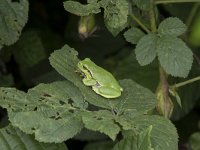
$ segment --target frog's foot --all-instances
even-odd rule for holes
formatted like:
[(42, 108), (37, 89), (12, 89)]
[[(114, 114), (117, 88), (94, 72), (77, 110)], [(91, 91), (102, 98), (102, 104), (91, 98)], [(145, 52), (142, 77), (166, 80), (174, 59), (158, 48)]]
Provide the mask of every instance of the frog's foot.
[(92, 79), (83, 78), (85, 79), (82, 80), (85, 85), (87, 86), (91, 86), (96, 85), (96, 80)]
[(74, 73), (78, 73), (81, 77), (85, 77), (84, 73), (80, 70), (78, 69), (74, 71), (76, 72)]
[(120, 96), (121, 96), (121, 91), (110, 87), (102, 86), (103, 87), (93, 88), (96, 92), (97, 93), (103, 96), (103, 97), (110, 98), (116, 98)]

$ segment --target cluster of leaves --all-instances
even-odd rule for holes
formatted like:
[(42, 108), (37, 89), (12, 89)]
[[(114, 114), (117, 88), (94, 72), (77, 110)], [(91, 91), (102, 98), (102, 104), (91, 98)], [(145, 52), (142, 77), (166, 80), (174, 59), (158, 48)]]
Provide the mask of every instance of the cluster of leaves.
[[(148, 141), (146, 146), (151, 146), (158, 149), (177, 149), (177, 135), (175, 127), (167, 119), (157, 116), (144, 115), (156, 106), (156, 99), (153, 93), (147, 89), (142, 87), (131, 80), (121, 80), (120, 83), (124, 89), (122, 96), (112, 101), (110, 101), (96, 94), (82, 83), (80, 76), (76, 73), (77, 67), (76, 67), (78, 60), (76, 51), (68, 46), (66, 44), (61, 50), (57, 50), (51, 55), (50, 60), (51, 65), (62, 75), (69, 80), (59, 81), (48, 84), (41, 84), (31, 89), (29, 89), (27, 93), (20, 91), (14, 88), (1, 88), (1, 93), (0, 104), (2, 107), (7, 109), (10, 122), (16, 127), (28, 134), (35, 134), (36, 139), (41, 142), (54, 142), (59, 143), (71, 138), (81, 131), (82, 127), (94, 131), (98, 131), (107, 135), (113, 140), (115, 140), (117, 135), (120, 131), (130, 131), (132, 136), (128, 137), (124, 140), (130, 140), (135, 139), (135, 144), (130, 143), (130, 146), (137, 146), (137, 140), (142, 143), (144, 139)], [(95, 111), (93, 111), (88, 108), (88, 103), (100, 107)], [(122, 149), (123, 142), (122, 141), (113, 148)], [(163, 130), (161, 134), (160, 130), (164, 125), (166, 130)], [(144, 134), (139, 132), (144, 131)], [(148, 127), (151, 128), (146, 131)], [(136, 137), (132, 135), (137, 135)]]
[(186, 31), (186, 26), (182, 21), (177, 18), (174, 18), (170, 17), (161, 22), (158, 28), (158, 33), (156, 34), (148, 33), (150, 34), (145, 35), (140, 29), (136, 28), (132, 28), (127, 31), (124, 35), (127, 41), (133, 44), (137, 44), (135, 51), (137, 60), (141, 66), (147, 65), (152, 62), (155, 58), (157, 56), (160, 63), (167, 73), (173, 75), (171, 76), (180, 77), (187, 77), (191, 68), (193, 60), (193, 55), (191, 50), (181, 39), (176, 37), (182, 34)]
[[(51, 149), (68, 150), (63, 141), (73, 138), (84, 140), (96, 140), (100, 137), (103, 141), (90, 143), (86, 145), (85, 150), (90, 150), (96, 148), (98, 144), (99, 149), (118, 150), (140, 149), (141, 150), (178, 150), (178, 137), (176, 129), (169, 119), (156, 115), (152, 115), (157, 103), (156, 97), (153, 91), (158, 84), (152, 80), (154, 85), (139, 78), (136, 83), (132, 79), (145, 74), (149, 75), (146, 71), (151, 72), (152, 77), (158, 79), (157, 75), (154, 71), (159, 69), (153, 60), (157, 57), (160, 64), (167, 74), (177, 77), (187, 77), (192, 66), (193, 60), (193, 55), (190, 49), (180, 37), (187, 29), (185, 24), (179, 19), (175, 17), (170, 17), (162, 21), (159, 25), (157, 31), (151, 33), (148, 29), (143, 31), (135, 26), (136, 22), (131, 22), (129, 16), (132, 13), (143, 21), (143, 23), (149, 28), (149, 20), (140, 12), (147, 13), (151, 8), (151, 1), (131, 0), (87, 0), (87, 4), (69, 0), (64, 2), (64, 8), (71, 13), (80, 16), (88, 16), (99, 13), (103, 10), (105, 25), (112, 35), (116, 36), (127, 27), (129, 28), (124, 34), (125, 39), (132, 44), (137, 45), (135, 49), (124, 62), (120, 63), (115, 75), (126, 74), (124, 78), (128, 78), (125, 69), (130, 73), (130, 69), (137, 68), (137, 76), (130, 75), (131, 79), (123, 79), (118, 81), (124, 90), (121, 96), (113, 100), (106, 99), (98, 95), (88, 87), (83, 84), (81, 76), (77, 73), (78, 53), (76, 50), (66, 45), (52, 53), (48, 61), (57, 72), (53, 71), (43, 76), (39, 79), (34, 78), (37, 82), (47, 80), (47, 78), (55, 78), (50, 80), (51, 83), (41, 83), (25, 92), (14, 88), (0, 87), (0, 106), (6, 109), (7, 111), (10, 124), (0, 130), (0, 149)], [(19, 70), (28, 86), (32, 81), (29, 80), (33, 72), (35, 73), (44, 71), (40, 63), (45, 60), (50, 52), (45, 50), (63, 45), (63, 42), (58, 43), (54, 43), (55, 39), (62, 40), (52, 34), (47, 29), (47, 33), (42, 35), (37, 31), (32, 29), (24, 32), (17, 43), (10, 47), (15, 60), (19, 66)], [(9, 0), (2, 0), (0, 8), (0, 49), (17, 41), (28, 18), (28, 0), (13, 1)], [(195, 133), (190, 137), (189, 144), (195, 149), (199, 148), (198, 141), (199, 137), (199, 133)], [(14, 82), (11, 75), (2, 76), (0, 83), (5, 86), (10, 86)], [(150, 69), (142, 69), (139, 65), (143, 66), (148, 65)], [(124, 68), (127, 63), (134, 66)], [(50, 39), (43, 41), (44, 35)], [(195, 100), (200, 97), (199, 94), (194, 96)], [(151, 90), (142, 86), (139, 83), (150, 88)], [(9, 79), (9, 83), (3, 82)], [(12, 55), (8, 53), (9, 57)]]
[[(154, 33), (148, 33), (146, 36), (139, 28), (133, 27), (124, 33), (124, 35), (127, 41), (133, 44), (137, 44), (135, 51), (137, 60), (141, 66), (147, 65), (152, 62), (157, 55), (161, 65), (165, 70), (169, 74), (176, 77), (187, 77), (191, 68), (193, 60), (192, 53), (190, 49), (181, 39), (176, 37), (182, 34), (187, 30), (186, 25), (182, 21), (177, 18), (168, 18), (161, 22), (158, 28), (158, 33), (152, 34)], [(79, 2), (73, 1), (68, 1), (64, 2), (64, 6), (66, 10), (74, 14), (81, 16), (87, 16), (93, 14), (99, 13), (101, 6), (104, 10), (104, 20), (107, 27), (110, 32), (115, 36), (126, 27), (127, 27), (129, 11), (129, 5), (128, 1), (124, 0), (118, 0), (112, 1), (102, 0), (100, 1), (88, 1), (87, 5), (80, 4)], [(133, 2), (140, 8), (144, 10), (150, 10), (150, 4), (139, 1)]]
[(78, 2), (74, 1), (68, 1), (64, 2), (64, 8), (68, 11), (76, 15), (81, 16), (87, 16), (91, 14), (96, 14), (100, 12), (101, 12), (101, 9), (99, 8), (103, 8), (104, 10), (104, 16), (105, 24), (110, 32), (115, 36), (121, 31), (125, 28), (128, 20), (129, 6), (128, 2), (125, 0), (116, 0), (112, 1), (104, 0), (99, 1), (97, 0), (88, 0), (88, 4), (86, 5), (84, 5)]

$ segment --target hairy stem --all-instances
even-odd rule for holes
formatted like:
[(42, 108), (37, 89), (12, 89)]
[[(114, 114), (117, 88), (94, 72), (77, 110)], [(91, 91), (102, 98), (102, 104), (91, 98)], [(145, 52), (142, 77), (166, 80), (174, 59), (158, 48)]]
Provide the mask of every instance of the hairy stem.
[[(156, 93), (157, 99), (157, 106), (156, 108), (159, 113), (165, 117), (168, 118), (171, 116), (173, 109), (173, 104), (169, 96), (169, 86), (167, 78), (167, 75), (161, 65), (159, 64), (160, 82), (157, 89)], [(151, 0), (151, 8), (149, 14), (150, 15), (151, 31), (154, 33), (156, 33), (157, 29), (157, 25), (155, 11), (155, 0)]]
[(150, 31), (138, 18), (133, 14), (129, 14), (132, 19), (136, 22), (137, 22), (137, 23), (142, 29), (148, 33), (150, 33)]
[(150, 17), (151, 29), (153, 33), (155, 33), (157, 29), (156, 22), (156, 20), (154, 8), (154, 0), (151, 0), (151, 8), (149, 13)]
[(199, 76), (197, 77), (196, 77), (192, 79), (182, 82), (176, 84), (169, 87), (175, 88), (178, 88), (183, 86), (194, 82), (200, 80), (200, 76)]
[(161, 4), (174, 3), (183, 3), (186, 2), (184, 3), (189, 2), (200, 2), (200, 0), (156, 0), (155, 3), (156, 4)]

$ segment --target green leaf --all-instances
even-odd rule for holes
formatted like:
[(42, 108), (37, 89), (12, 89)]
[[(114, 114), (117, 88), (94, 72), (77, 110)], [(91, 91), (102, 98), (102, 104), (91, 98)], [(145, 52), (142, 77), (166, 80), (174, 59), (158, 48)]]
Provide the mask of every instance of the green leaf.
[(126, 137), (115, 145), (115, 147), (111, 150), (154, 150), (151, 145), (150, 135), (152, 130), (152, 126), (149, 126), (147, 129), (141, 132), (136, 136), (132, 136)]
[(146, 11), (150, 10), (151, 5), (151, 1), (150, 0), (146, 1), (142, 0), (132, 0), (133, 2), (134, 3), (135, 3), (137, 7), (141, 9)]
[(0, 149), (3, 150), (38, 150), (42, 150), (46, 149), (51, 150), (67, 150), (67, 148), (65, 144), (64, 143), (58, 144), (47, 144), (40, 142), (36, 141), (33, 136), (29, 135), (27, 135), (18, 129), (13, 127), (13, 126), (10, 125), (4, 128), (0, 129)]
[(161, 22), (158, 28), (158, 33), (161, 35), (167, 35), (178, 36), (184, 33), (187, 29), (186, 25), (179, 19), (175, 17), (170, 17)]
[(128, 16), (128, 12), (129, 8), (128, 3), (126, 0), (116, 0), (112, 1), (102, 0), (100, 3), (101, 5), (104, 9), (104, 20), (107, 27), (110, 32), (115, 36), (126, 27), (127, 20)]
[(131, 28), (127, 31), (124, 33), (124, 36), (126, 40), (127, 41), (133, 44), (137, 44), (140, 39), (145, 35), (144, 32), (143, 32), (138, 28), (133, 27)]
[(78, 114), (79, 108), (83, 109), (87, 107), (86, 103), (83, 100), (83, 98), (78, 88), (69, 82), (65, 81), (61, 81), (48, 84), (41, 84), (29, 90), (27, 94), (13, 88), (0, 88), (0, 104), (2, 107), (7, 109), (8, 113), (9, 119), (13, 125), (19, 128), (23, 131), (29, 134), (35, 134), (35, 138), (40, 141), (45, 142), (53, 142), (58, 143), (66, 140), (73, 137), (82, 129), (83, 125), (79, 113)]
[(60, 50), (58, 50), (51, 54), (50, 59), (49, 57), (51, 65), (55, 68), (58, 73), (59, 73), (78, 87), (83, 95), (85, 100), (94, 105), (100, 107), (105, 108), (109, 108), (110, 110), (110, 106), (107, 99), (95, 93), (91, 88), (84, 85), (82, 81), (82, 78), (79, 73), (77, 73), (78, 68), (77, 65), (79, 61), (79, 60), (77, 57), (78, 53), (72, 47), (71, 49), (68, 45), (64, 45)]
[(116, 60), (119, 61), (118, 65), (114, 71), (114, 75), (115, 75), (117, 79), (121, 79), (128, 78), (138, 82), (137, 83), (145, 87), (150, 89), (151, 91), (155, 91), (159, 82), (159, 78), (158, 63), (155, 61), (154, 60), (151, 64), (141, 67), (136, 59), (135, 55), (135, 51), (130, 48), (126, 49), (122, 49), (122, 52), (126, 51), (130, 51), (130, 54), (124, 59)]
[(87, 3), (96, 3), (100, 0), (87, 0)]
[(123, 112), (128, 114), (133, 112), (135, 113), (130, 115), (134, 116), (140, 114), (144, 114), (149, 111), (155, 108), (156, 104), (156, 98), (154, 93), (153, 93), (148, 89), (141, 86), (132, 80), (124, 79), (125, 80), (121, 80), (120, 83), (123, 87), (124, 91), (122, 92), (122, 96), (118, 98), (120, 100), (110, 101), (110, 104), (115, 111), (119, 114)]
[(157, 48), (158, 58), (160, 62), (161, 65), (167, 73), (173, 75), (171, 76), (180, 77), (187, 77), (188, 74), (191, 68), (193, 60), (193, 56), (192, 52), (181, 39), (171, 36), (163, 36), (159, 38), (157, 42)]
[(138, 60), (139, 64), (143, 66), (148, 64), (152, 62), (155, 59), (156, 55), (156, 46), (158, 38), (156, 35), (152, 34), (147, 34), (149, 35), (146, 35), (140, 39), (136, 47), (135, 51), (136, 55), (136, 59)]
[[(57, 81), (49, 84), (40, 84), (37, 86), (33, 88), (28, 90), (28, 95), (29, 93), (32, 98), (32, 96), (38, 98), (39, 95), (41, 100), (42, 101), (46, 101), (51, 104), (55, 104), (60, 106), (61, 103), (68, 104), (68, 103), (75, 107), (81, 108), (83, 109), (87, 108), (87, 104), (84, 100), (82, 95), (79, 89), (70, 82), (68, 81)], [(60, 101), (55, 101), (58, 100)]]
[(181, 101), (180, 97), (178, 93), (175, 89), (169, 89), (170, 96), (171, 94), (175, 99), (179, 106), (182, 107)]
[(115, 140), (116, 137), (120, 130), (120, 127), (114, 122), (112, 113), (108, 111), (104, 110), (99, 110), (101, 111), (96, 111), (84, 113), (82, 115), (82, 119), (84, 124), (86, 128), (94, 131), (98, 131), (107, 135), (113, 140)]
[(64, 6), (65, 10), (69, 11), (69, 12), (79, 16), (87, 16), (91, 14), (95, 14), (100, 12), (100, 10), (101, 12), (100, 7), (98, 3), (90, 3), (86, 5), (84, 5), (78, 2), (74, 1), (66, 1), (65, 3), (64, 1)]
[(145, 116), (136, 117), (132, 122), (135, 127), (134, 130), (140, 132), (147, 128), (147, 127), (151, 126), (153, 127), (151, 133), (151, 141), (153, 148), (156, 148), (156, 150), (178, 150), (178, 135), (175, 127), (170, 121), (170, 120), (163, 118), (165, 117), (155, 116), (151, 116), (143, 115)]
[(28, 18), (28, 2), (27, 0), (23, 0), (15, 1), (14, 2), (10, 0), (1, 0), (0, 12), (0, 48), (4, 46), (2, 45), (10, 45), (16, 42), (18, 39), (20, 35), (22, 30), (26, 23)]
[[(78, 61), (79, 61), (77, 57), (77, 52), (73, 49), (66, 45), (60, 50), (58, 50), (53, 53), (50, 58), (50, 62), (53, 67), (62, 75), (67, 79), (69, 80), (79, 88), (81, 92), (84, 96), (85, 100), (94, 105), (97, 106), (104, 108), (110, 109), (112, 110), (114, 106), (116, 109), (120, 108), (119, 112), (120, 111), (122, 111), (131, 107), (137, 111), (142, 112), (146, 112), (154, 108), (155, 107), (156, 99), (154, 94), (148, 90), (140, 86), (134, 82), (130, 80), (125, 80), (121, 82), (120, 83), (124, 90), (122, 93), (122, 96), (119, 97), (114, 100), (110, 100), (102, 97), (97, 94), (89, 87), (85, 86), (82, 82), (82, 77), (77, 73), (76, 73)], [(142, 101), (143, 105), (140, 105)], [(136, 97), (135, 99), (133, 98)]]
[(77, 85), (75, 84), (79, 85), (81, 83), (80, 79), (80, 75), (77, 73), (76, 72), (78, 68), (77, 69), (77, 65), (79, 61), (79, 60), (77, 56), (78, 54), (76, 50), (72, 48), (67, 45), (64, 45), (60, 50), (56, 50), (56, 51), (52, 53), (49, 59), (51, 64), (55, 70), (63, 76), (74, 84)]
[[(77, 87), (70, 82), (64, 81), (54, 82), (50, 84), (41, 84), (31, 89), (27, 93), (17, 90), (13, 88), (0, 88), (0, 104), (2, 107), (7, 109), (8, 113), (9, 119), (13, 125), (19, 128), (23, 131), (29, 134), (35, 134), (36, 139), (40, 141), (47, 142), (54, 142), (58, 143), (68, 139), (72, 137), (76, 134), (82, 129), (83, 125), (88, 129), (95, 131), (98, 131), (107, 135), (114, 140), (119, 132), (120, 128), (118, 124), (114, 121), (116, 120), (115, 116), (112, 112), (119, 114), (125, 114), (133, 117), (138, 115), (143, 114), (155, 107), (155, 95), (146, 89), (143, 88), (130, 80), (125, 80), (120, 82), (122, 85), (126, 85), (125, 92), (121, 99), (109, 101), (109, 100), (106, 101), (108, 106), (112, 108), (112, 111), (105, 110), (95, 111), (97, 112), (84, 111), (87, 106), (83, 99), (82, 95)], [(122, 118), (120, 123), (125, 126)], [(128, 93), (134, 93), (132, 94), (126, 94)]]
[(39, 62), (47, 57), (45, 50), (45, 49), (41, 40), (38, 34), (35, 30), (29, 30), (25, 32), (24, 32), (17, 43), (15, 44), (14, 49), (14, 56), (16, 61), (20, 67), (22, 69), (23, 69), (34, 66), (35, 65)]
[(199, 150), (200, 148), (200, 143), (199, 145), (200, 141), (200, 132), (195, 132), (197, 133), (194, 133), (190, 136), (189, 141), (190, 147), (191, 145), (192, 150)]

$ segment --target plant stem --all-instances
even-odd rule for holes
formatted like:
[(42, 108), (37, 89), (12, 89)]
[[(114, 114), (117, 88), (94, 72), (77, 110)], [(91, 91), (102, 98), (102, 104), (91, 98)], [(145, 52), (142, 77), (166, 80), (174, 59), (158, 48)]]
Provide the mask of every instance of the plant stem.
[(200, 3), (195, 3), (192, 8), (186, 22), (187, 27), (189, 27), (190, 26), (197, 11)]
[(196, 77), (192, 79), (182, 82), (178, 83), (169, 87), (173, 88), (179, 88), (180, 87), (194, 82), (200, 80), (200, 76), (199, 76), (197, 77)]
[(154, 34), (156, 32), (157, 28), (156, 23), (156, 19), (154, 9), (154, 0), (151, 0), (151, 8), (149, 13), (151, 26), (151, 30)]
[(186, 2), (184, 3), (189, 2), (200, 2), (200, 0), (156, 0), (155, 3), (156, 4), (161, 4), (174, 3), (183, 3)]
[(160, 78), (160, 82), (163, 88), (163, 92), (167, 95), (165, 96), (168, 96), (169, 85), (167, 79), (167, 75), (164, 70), (161, 66), (159, 66)]
[[(167, 77), (168, 76), (160, 64), (159, 63), (159, 68), (160, 80), (159, 85), (158, 85), (156, 94), (157, 98), (157, 105), (156, 110), (162, 115), (167, 118), (169, 118), (170, 117), (173, 110), (173, 104), (169, 96), (169, 86), (168, 82)], [(155, 12), (155, 0), (151, 0), (151, 8), (149, 13), (151, 26), (151, 31), (154, 33), (156, 33), (157, 29), (157, 24)]]
[(150, 31), (138, 18), (133, 14), (129, 14), (132, 18), (134, 20), (139, 24), (137, 25), (141, 25), (139, 26), (148, 33), (150, 33)]

